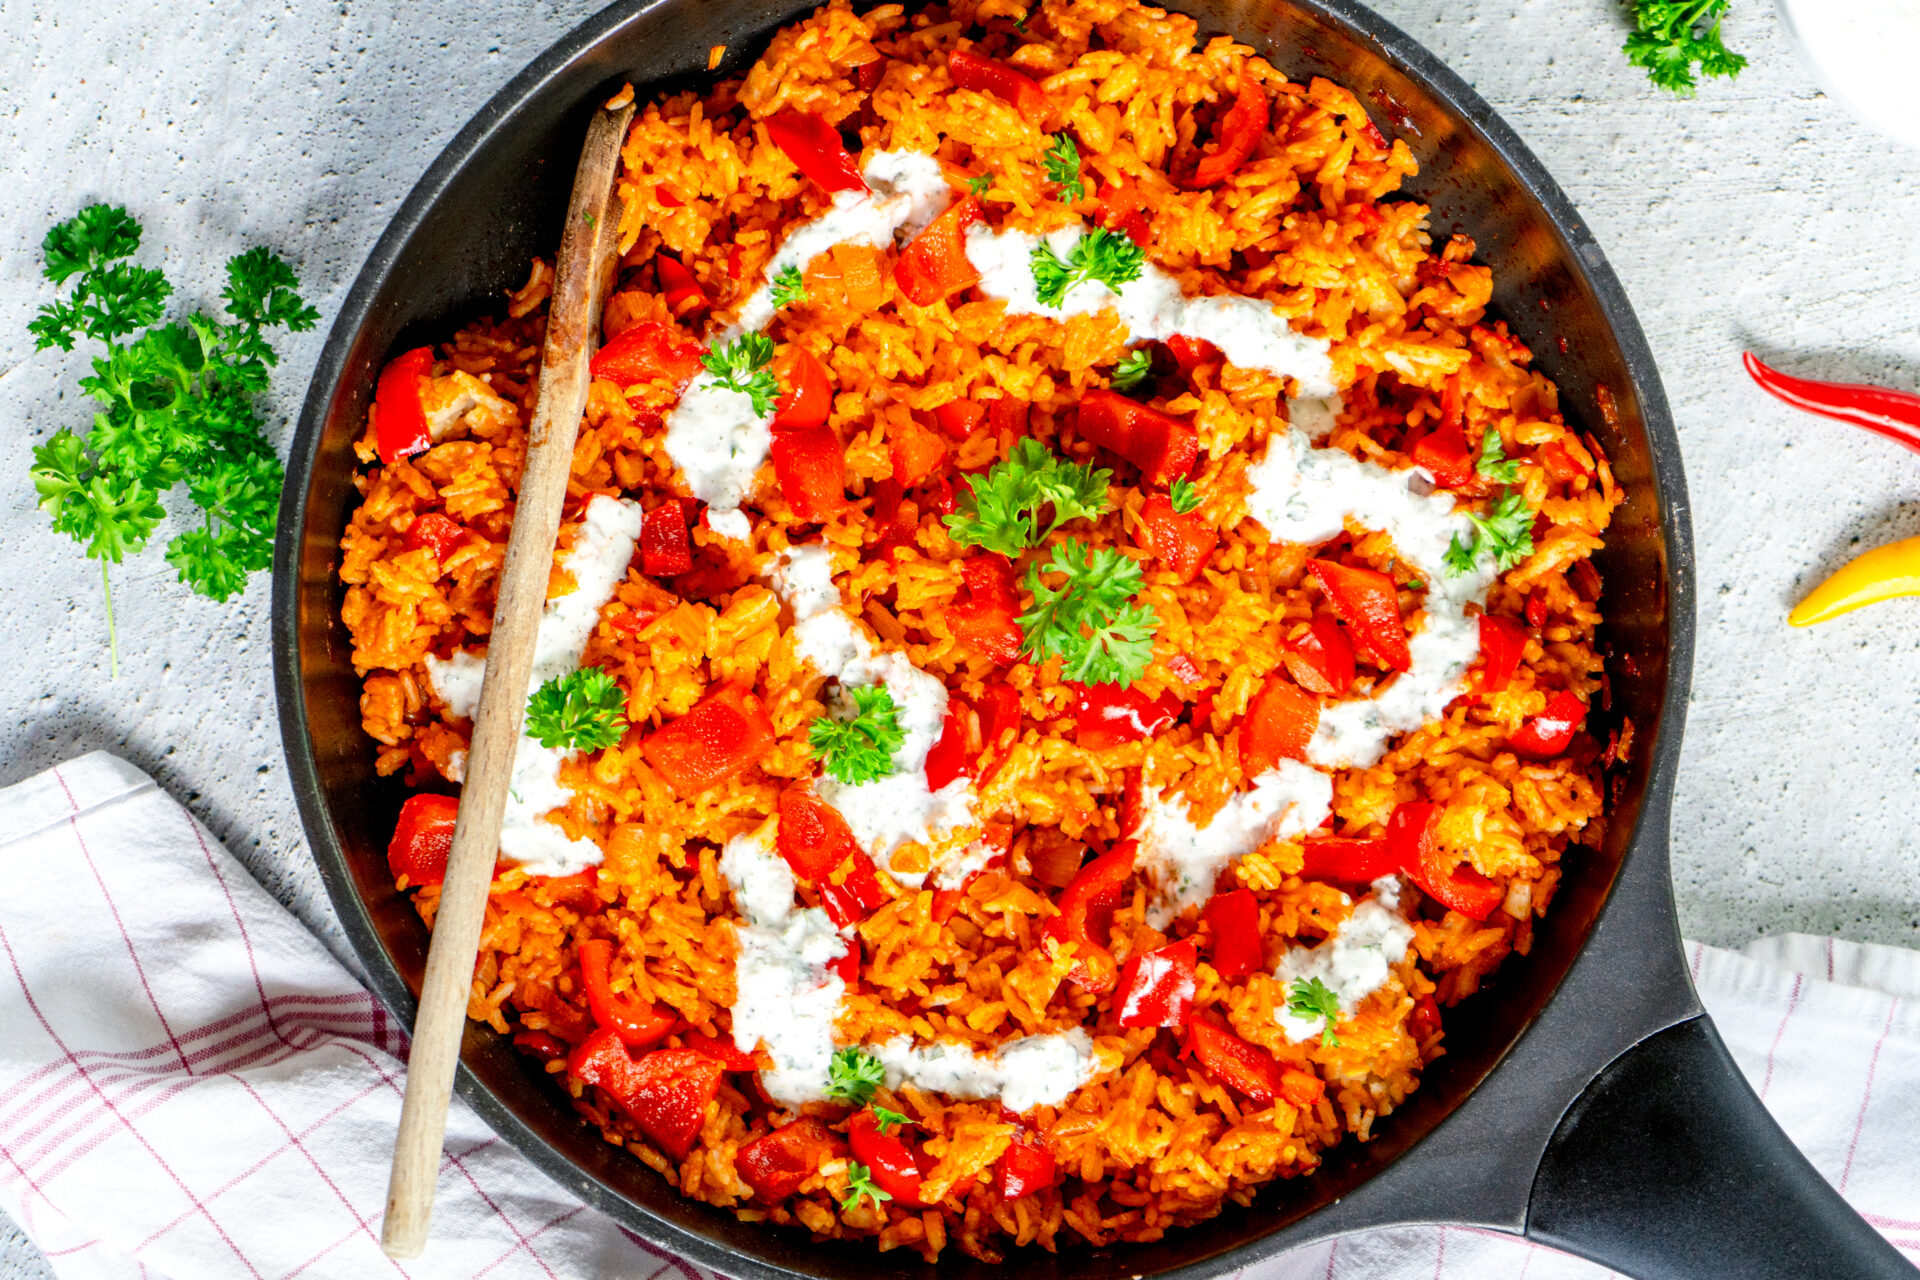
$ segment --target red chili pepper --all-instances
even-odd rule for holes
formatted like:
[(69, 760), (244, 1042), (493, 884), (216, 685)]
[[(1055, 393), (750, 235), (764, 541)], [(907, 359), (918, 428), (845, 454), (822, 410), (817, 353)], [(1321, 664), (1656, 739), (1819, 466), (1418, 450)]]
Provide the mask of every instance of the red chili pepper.
[(849, 190), (865, 192), (869, 190), (837, 131), (817, 113), (788, 110), (766, 120), (768, 136), (795, 164), (802, 174), (827, 193)]
[(444, 880), (458, 809), (457, 797), (418, 792), (408, 797), (401, 807), (388, 851), (389, 868), (396, 879), (404, 875), (410, 887), (441, 885)]
[(814, 794), (807, 785), (790, 786), (782, 793), (779, 804), (780, 816), (776, 838), (778, 851), (797, 876), (812, 883), (824, 883), (843, 862), (859, 850), (850, 828), (838, 810)]
[(1178, 1027), (1185, 1024), (1196, 990), (1196, 946), (1191, 940), (1182, 940), (1130, 958), (1120, 972), (1115, 1000), (1118, 1023), (1125, 1027)]
[(654, 261), (662, 295), (669, 312), (678, 319), (686, 319), (706, 311), (710, 306), (710, 300), (688, 268), (676, 258), (666, 254), (659, 254)]
[(1920, 395), (1862, 384), (1845, 384), (1803, 379), (1774, 370), (1750, 352), (1742, 356), (1748, 373), (1759, 386), (1792, 407), (1855, 425), (1896, 442), (1913, 451), (1920, 452)]
[(798, 343), (789, 343), (781, 349), (771, 365), (782, 392), (776, 400), (770, 429), (775, 432), (822, 427), (828, 422), (832, 407), (832, 383), (830, 374), (818, 358)]
[(1506, 690), (1518, 669), (1527, 640), (1526, 632), (1511, 619), (1482, 614), (1478, 623), (1481, 660), (1478, 685), (1480, 693), (1496, 693)]
[(682, 1032), (682, 1039), (685, 1047), (720, 1062), (731, 1072), (743, 1072), (757, 1070), (758, 1064), (753, 1055), (743, 1051), (730, 1040), (724, 1040), (693, 1030)]
[(1334, 612), (1349, 626), (1356, 652), (1369, 662), (1384, 669), (1403, 672), (1412, 666), (1404, 622), (1399, 612), (1397, 589), (1391, 577), (1374, 570), (1316, 558), (1307, 565), (1322, 587)]
[(774, 737), (771, 723), (759, 699), (742, 685), (728, 685), (711, 693), (686, 714), (656, 730), (642, 743), (642, 755), (682, 797), (691, 797), (757, 763), (772, 748)]
[(646, 513), (642, 528), (641, 547), (643, 572), (652, 578), (670, 577), (689, 572), (692, 567), (691, 543), (685, 509), (679, 502), (670, 500)]
[(979, 199), (969, 195), (951, 204), (902, 250), (894, 267), (894, 280), (902, 295), (917, 306), (931, 306), (955, 292), (977, 283), (981, 276), (965, 252), (966, 229), (985, 215)]
[(657, 183), (654, 189), (656, 198), (664, 207), (675, 208), (684, 207), (686, 202), (675, 193), (670, 186), (664, 183)]
[(569, 1056), (568, 1071), (573, 1078), (602, 1090), (615, 1107), (627, 1115), (662, 1151), (677, 1160), (686, 1159), (705, 1121), (706, 1108), (717, 1094), (726, 1069), (723, 1064), (698, 1052), (684, 1049), (655, 1050), (635, 1059), (612, 1027), (601, 1027)]
[(967, 598), (955, 600), (946, 611), (945, 619), (954, 636), (1003, 667), (1018, 662), (1025, 635), (1016, 618), (1019, 609), (1011, 564), (1002, 557), (982, 553), (962, 562), (962, 572)]
[(1205, 566), (1218, 543), (1218, 532), (1200, 512), (1177, 512), (1167, 494), (1153, 493), (1145, 502), (1142, 513), (1152, 550), (1166, 568), (1184, 582), (1191, 582)]
[(756, 1198), (766, 1205), (775, 1204), (791, 1195), (831, 1157), (845, 1148), (823, 1121), (813, 1117), (804, 1117), (741, 1146), (735, 1158), (735, 1166), (742, 1178), (754, 1189)]
[(375, 392), (376, 443), (381, 461), (388, 465), (400, 458), (424, 451), (433, 443), (421, 398), (422, 380), (430, 374), (434, 361), (431, 348), (421, 347), (406, 352), (387, 363), (377, 380)]
[(1571, 691), (1563, 690), (1553, 695), (1542, 712), (1524, 722), (1508, 739), (1508, 745), (1517, 754), (1534, 759), (1547, 759), (1564, 754), (1572, 744), (1575, 735), (1586, 720), (1588, 709), (1586, 702)]
[(677, 1017), (631, 996), (616, 996), (610, 985), (611, 961), (614, 949), (612, 942), (605, 939), (587, 939), (577, 945), (582, 982), (595, 1023), (615, 1030), (624, 1044), (631, 1048), (646, 1048), (658, 1043), (669, 1034), (678, 1021)]
[(846, 508), (845, 487), (846, 454), (841, 440), (830, 427), (816, 427), (775, 432), (770, 451), (781, 493), (799, 520), (810, 523), (826, 521)]
[(439, 512), (427, 512), (415, 517), (404, 536), (403, 545), (409, 551), (431, 547), (437, 561), (443, 563), (449, 555), (467, 540), (467, 529)]
[(1309, 836), (1304, 843), (1302, 878), (1345, 883), (1367, 883), (1402, 869), (1398, 855), (1387, 839), (1326, 836)]
[(1117, 182), (1103, 183), (1096, 193), (1096, 200), (1099, 206), (1098, 220), (1102, 226), (1111, 231), (1120, 231), (1141, 247), (1147, 247), (1151, 236), (1151, 220), (1144, 208), (1144, 199), (1136, 186), (1122, 179)]
[(649, 321), (624, 330), (599, 350), (590, 362), (590, 372), (594, 378), (605, 378), (625, 387), (666, 379), (678, 390), (700, 372), (701, 345), (689, 339), (675, 326), (659, 321)]
[(1052, 1186), (1057, 1179), (1057, 1162), (1052, 1152), (1039, 1144), (1038, 1139), (1023, 1130), (1012, 1142), (995, 1164), (998, 1191), (1003, 1202), (1010, 1202)]
[(1113, 452), (1138, 466), (1148, 484), (1165, 489), (1189, 474), (1198, 458), (1197, 432), (1186, 422), (1105, 388), (1086, 391), (1079, 404), (1079, 433), (1093, 443)]
[(1276, 672), (1267, 680), (1250, 704), (1240, 727), (1240, 750), (1243, 774), (1250, 779), (1275, 767), (1281, 759), (1304, 759), (1306, 749), (1317, 727), (1320, 711), (1319, 700)]
[(1212, 965), (1225, 981), (1236, 982), (1264, 966), (1264, 950), (1259, 924), (1258, 904), (1252, 892), (1243, 888), (1216, 895), (1204, 907), (1204, 917), (1211, 931), (1210, 958)]
[(944, 721), (941, 735), (927, 755), (924, 768), (928, 789), (939, 791), (959, 777), (974, 777), (974, 759), (966, 744), (968, 717), (967, 708), (956, 699), (950, 698)]
[(546, 1061), (564, 1059), (570, 1054), (570, 1047), (562, 1040), (544, 1031), (521, 1031), (512, 1037), (515, 1046), (532, 1055)]
[(1221, 118), (1216, 130), (1215, 149), (1201, 160), (1190, 177), (1181, 184), (1194, 191), (1215, 185), (1232, 175), (1250, 155), (1267, 128), (1270, 106), (1264, 86), (1243, 71), (1234, 104)]
[(1167, 691), (1153, 699), (1132, 686), (1069, 684), (1075, 695), (1076, 744), (1090, 750), (1100, 750), (1149, 738), (1177, 721), (1185, 705), (1177, 695)]
[(871, 1110), (863, 1109), (849, 1120), (848, 1135), (852, 1158), (867, 1167), (875, 1185), (892, 1196), (895, 1203), (903, 1207), (924, 1207), (921, 1197), (922, 1175), (914, 1152), (900, 1136), (880, 1132), (878, 1121)]
[(1400, 868), (1414, 880), (1422, 890), (1448, 908), (1477, 921), (1485, 919), (1504, 897), (1503, 889), (1463, 860), (1447, 865), (1433, 837), (1433, 826), (1440, 806), (1426, 801), (1402, 803), (1395, 808), (1387, 826), (1386, 839)]
[(1411, 448), (1411, 458), (1415, 465), (1423, 468), (1433, 476), (1434, 482), (1442, 487), (1453, 488), (1467, 484), (1475, 475), (1475, 459), (1461, 426), (1454, 422), (1448, 422), (1419, 439)]
[(887, 902), (888, 898), (877, 878), (873, 864), (866, 854), (855, 849), (845, 878), (839, 885), (824, 879), (817, 886), (825, 911), (836, 927), (844, 928), (858, 923)]
[(890, 444), (893, 478), (907, 489), (915, 488), (942, 468), (949, 454), (948, 445), (929, 429), (909, 420), (898, 427)]
[(1280, 1095), (1283, 1083), (1283, 1067), (1268, 1051), (1243, 1039), (1216, 1020), (1216, 1015), (1208, 1013), (1194, 1015), (1189, 1023), (1185, 1052), (1197, 1058), (1204, 1069), (1218, 1081), (1258, 1104), (1267, 1105)]
[(1048, 112), (1048, 102), (1043, 90), (1032, 78), (1004, 63), (967, 50), (957, 50), (949, 55), (949, 69), (958, 88), (992, 94), (1015, 106), (1021, 116), (1029, 122), (1038, 125), (1045, 122)]
[(1041, 936), (1051, 954), (1069, 943), (1075, 947), (1075, 963), (1069, 978), (1083, 989), (1098, 996), (1114, 988), (1119, 967), (1102, 940), (1094, 935), (1096, 929), (1104, 936), (1125, 882), (1132, 876), (1138, 849), (1137, 841), (1127, 840), (1080, 869), (1056, 903), (1059, 914), (1044, 925)]
[[(935, 421), (942, 431), (959, 440), (967, 440), (987, 424), (990, 410), (988, 406), (972, 400), (954, 400), (936, 407), (932, 412)], [(1002, 402), (994, 401), (995, 406)]]
[(1311, 693), (1344, 696), (1352, 684), (1356, 674), (1353, 645), (1335, 618), (1323, 614), (1315, 617), (1307, 632), (1291, 643), (1283, 654), (1284, 664), (1296, 683)]

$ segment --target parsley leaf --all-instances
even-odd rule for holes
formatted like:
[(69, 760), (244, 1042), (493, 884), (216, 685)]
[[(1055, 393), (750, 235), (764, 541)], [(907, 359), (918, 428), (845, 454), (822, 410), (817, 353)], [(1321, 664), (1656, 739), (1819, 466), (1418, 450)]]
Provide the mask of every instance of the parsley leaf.
[(829, 1063), (829, 1079), (825, 1092), (827, 1098), (860, 1106), (866, 1106), (885, 1079), (885, 1067), (879, 1058), (858, 1046), (836, 1049)]
[(1459, 533), (1455, 535), (1443, 557), (1448, 576), (1457, 576), (1471, 571), (1482, 553), (1493, 555), (1497, 570), (1504, 572), (1534, 553), (1533, 531), (1535, 514), (1518, 491), (1509, 489), (1504, 491), (1485, 514), (1466, 513), (1473, 527), (1472, 535), (1464, 541)]
[[(1138, 604), (1132, 599), (1144, 584), (1139, 564), (1115, 548), (1091, 548), (1076, 539), (1057, 544), (1047, 564), (1031, 563), (1024, 583), (1033, 601), (1018, 620), (1024, 631), (1023, 649), (1040, 662), (1055, 655), (1063, 659), (1062, 678), (1081, 683), (1133, 684), (1152, 660), (1152, 642), (1160, 621), (1151, 607)], [(1065, 580), (1059, 588), (1048, 587), (1043, 574), (1063, 575)]]
[(1096, 227), (1089, 230), (1075, 242), (1063, 262), (1046, 241), (1035, 244), (1030, 259), (1038, 300), (1045, 305), (1057, 307), (1061, 305), (1068, 290), (1081, 281), (1096, 281), (1117, 292), (1121, 286), (1139, 278), (1145, 266), (1145, 251), (1123, 234)]
[(893, 1125), (908, 1123), (908, 1117), (902, 1114), (880, 1106), (873, 1106), (870, 1111), (874, 1117), (877, 1130), (882, 1134), (887, 1134)]
[(1494, 482), (1511, 485), (1519, 482), (1518, 461), (1508, 458), (1505, 453), (1501, 436), (1496, 428), (1489, 427), (1484, 436), (1476, 463), (1476, 470), (1478, 474)]
[(1684, 97), (1693, 97), (1696, 87), (1695, 66), (1706, 76), (1734, 78), (1746, 65), (1746, 58), (1729, 50), (1721, 40), (1720, 27), (1729, 0), (1633, 0), (1635, 27), (1622, 48), (1631, 64), (1646, 69), (1652, 83)]
[(876, 1208), (884, 1201), (893, 1199), (891, 1194), (880, 1188), (873, 1182), (868, 1168), (859, 1162), (851, 1160), (847, 1164), (848, 1196), (840, 1202), (844, 1208), (851, 1209), (857, 1208), (863, 1196), (871, 1198)]
[(969, 178), (966, 183), (969, 192), (976, 197), (984, 196), (991, 187), (993, 180), (991, 174), (983, 174)]
[(845, 690), (853, 714), (845, 719), (829, 714), (814, 719), (809, 730), (809, 745), (825, 771), (843, 783), (854, 785), (886, 778), (896, 772), (892, 756), (904, 742), (896, 702), (884, 684), (852, 686)]
[(1150, 354), (1143, 348), (1128, 353), (1115, 366), (1110, 376), (1110, 384), (1113, 389), (1124, 392), (1130, 392), (1140, 385), (1149, 375), (1152, 363)]
[(749, 396), (756, 416), (765, 417), (771, 413), (779, 392), (777, 380), (769, 368), (774, 352), (774, 339), (763, 333), (751, 333), (709, 351), (701, 357), (701, 363), (719, 386)]
[(1323, 1018), (1322, 1045), (1337, 1046), (1340, 1042), (1334, 1030), (1341, 1013), (1338, 997), (1320, 978), (1295, 979), (1288, 990), (1287, 1011), (1300, 1019)]
[(1171, 505), (1176, 513), (1185, 514), (1197, 509), (1201, 504), (1201, 500), (1191, 480), (1183, 478), (1175, 481), (1170, 490)]
[[(1009, 458), (995, 464), (984, 476), (973, 476), (956, 496), (956, 510), (943, 519), (951, 537), (962, 545), (982, 547), (1010, 557), (1040, 543), (1069, 519), (1096, 518), (1105, 511), (1111, 472), (1061, 459), (1029, 436), (1017, 442)], [(1043, 533), (1038, 528), (1039, 512), (1051, 503), (1055, 517)]]
[(809, 301), (802, 273), (798, 266), (790, 263), (785, 266), (774, 276), (771, 287), (771, 299), (776, 308)]
[(608, 671), (590, 665), (547, 681), (529, 697), (526, 709), (526, 732), (546, 747), (602, 751), (619, 743), (627, 727), (625, 693)]
[(1085, 198), (1086, 189), (1081, 176), (1081, 159), (1076, 145), (1072, 137), (1063, 132), (1052, 135), (1052, 144), (1043, 157), (1043, 163), (1048, 179), (1062, 187), (1062, 197), (1069, 204)]

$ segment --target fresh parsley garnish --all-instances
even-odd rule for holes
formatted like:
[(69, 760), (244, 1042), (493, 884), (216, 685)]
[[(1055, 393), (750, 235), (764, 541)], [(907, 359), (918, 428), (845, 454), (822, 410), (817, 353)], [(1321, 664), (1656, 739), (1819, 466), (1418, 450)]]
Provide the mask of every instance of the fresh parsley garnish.
[(877, 1208), (882, 1201), (892, 1200), (893, 1196), (873, 1183), (870, 1170), (859, 1162), (850, 1160), (847, 1167), (848, 1183), (848, 1194), (841, 1202), (843, 1207), (849, 1209), (857, 1208), (863, 1196), (871, 1198)]
[(776, 308), (809, 301), (800, 267), (790, 263), (783, 267), (775, 274), (771, 286), (771, 299)]
[(1746, 65), (1746, 58), (1729, 50), (1721, 40), (1720, 27), (1729, 0), (1632, 0), (1635, 26), (1622, 48), (1631, 64), (1645, 69), (1653, 83), (1686, 98), (1693, 96), (1696, 88), (1695, 67), (1706, 76), (1734, 78)]
[(1288, 990), (1287, 1011), (1302, 1019), (1323, 1018), (1322, 1045), (1336, 1046), (1340, 1043), (1334, 1029), (1341, 1012), (1338, 997), (1320, 978), (1296, 978)]
[(1535, 514), (1518, 491), (1505, 489), (1485, 515), (1466, 513), (1473, 527), (1472, 534), (1465, 540), (1456, 533), (1443, 557), (1448, 576), (1457, 576), (1471, 571), (1482, 552), (1493, 555), (1498, 570), (1503, 572), (1533, 554), (1534, 544), (1532, 532)]
[(1151, 371), (1151, 355), (1143, 348), (1128, 353), (1116, 364), (1110, 376), (1110, 384), (1114, 390), (1130, 392), (1142, 383)]
[[(1024, 631), (1023, 648), (1038, 661), (1056, 655), (1063, 659), (1062, 678), (1081, 683), (1133, 684), (1149, 665), (1159, 621), (1153, 609), (1133, 601), (1144, 580), (1138, 564), (1115, 548), (1091, 548), (1076, 539), (1054, 545), (1052, 557), (1043, 567), (1037, 560), (1029, 568), (1025, 583), (1033, 602), (1018, 620)], [(1065, 577), (1059, 588), (1048, 586), (1044, 574)]]
[[(1027, 436), (1017, 443), (1008, 459), (995, 464), (984, 476), (974, 476), (956, 496), (956, 510), (943, 520), (954, 541), (1011, 556), (1036, 545), (1069, 520), (1098, 517), (1106, 508), (1110, 471), (1064, 460)], [(1043, 532), (1038, 527), (1039, 512), (1051, 504), (1054, 518)]]
[(1489, 427), (1484, 436), (1476, 463), (1476, 470), (1479, 475), (1493, 482), (1511, 485), (1519, 482), (1518, 461), (1507, 457), (1504, 451), (1502, 438), (1496, 428)]
[(866, 1105), (885, 1080), (885, 1067), (879, 1058), (859, 1047), (844, 1047), (835, 1051), (829, 1063), (829, 1079), (825, 1092), (826, 1098), (849, 1103), (855, 1107)]
[(625, 717), (626, 695), (611, 674), (600, 667), (584, 667), (547, 681), (529, 697), (525, 715), (526, 732), (546, 747), (601, 751), (619, 743), (628, 725)]
[(1061, 186), (1063, 198), (1071, 204), (1084, 198), (1086, 189), (1081, 176), (1081, 161), (1077, 146), (1071, 136), (1063, 132), (1052, 136), (1052, 144), (1044, 155), (1043, 162), (1048, 179)]
[(774, 339), (763, 333), (751, 333), (716, 348), (701, 356), (701, 363), (721, 387), (750, 396), (755, 416), (764, 417), (771, 413), (779, 392), (777, 380), (769, 367), (774, 353)]
[(902, 1114), (880, 1106), (875, 1106), (870, 1109), (875, 1121), (876, 1129), (882, 1134), (888, 1134), (893, 1125), (908, 1123), (908, 1117)]
[(1201, 500), (1191, 480), (1184, 478), (1175, 481), (1170, 490), (1170, 500), (1175, 513), (1186, 514), (1198, 508), (1201, 504)]
[(992, 184), (992, 177), (987, 173), (969, 178), (966, 183), (969, 192), (976, 197), (985, 196)]
[(1145, 251), (1125, 235), (1093, 227), (1075, 242), (1064, 262), (1044, 240), (1034, 246), (1030, 258), (1038, 300), (1045, 305), (1060, 306), (1068, 290), (1079, 281), (1096, 281), (1117, 292), (1121, 286), (1139, 278), (1145, 266)]
[(809, 745), (826, 772), (842, 782), (852, 785), (879, 780), (895, 772), (892, 756), (904, 742), (895, 700), (884, 684), (852, 686), (846, 690), (854, 714), (843, 719), (830, 714), (817, 717), (809, 728)]
[(160, 497), (181, 482), (204, 519), (171, 540), (165, 557), (190, 589), (222, 602), (243, 589), (247, 575), (270, 566), (283, 472), (253, 405), (279, 358), (263, 336), (268, 329), (309, 330), (319, 315), (299, 297), (293, 270), (262, 246), (229, 259), (223, 296), (230, 323), (194, 313), (184, 323), (160, 324), (172, 288), (160, 272), (122, 261), (138, 251), (142, 228), (124, 209), (95, 204), (50, 230), (43, 243), (45, 276), (56, 285), (74, 281), (68, 297), (44, 304), (28, 327), (38, 347), (71, 350), (80, 335), (97, 340), (107, 349), (79, 385), (102, 406), (85, 435), (62, 428), (36, 449), (29, 474), (55, 530), (85, 545), (87, 556), (101, 561), (112, 669), (117, 676), (117, 651), (107, 566), (142, 550), (163, 516)]

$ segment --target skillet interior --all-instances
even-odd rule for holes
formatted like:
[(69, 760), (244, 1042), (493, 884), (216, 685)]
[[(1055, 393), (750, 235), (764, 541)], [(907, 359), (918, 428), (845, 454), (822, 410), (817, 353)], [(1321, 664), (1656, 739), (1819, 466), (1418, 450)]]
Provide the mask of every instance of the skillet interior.
[[(1489, 992), (1450, 1013), (1447, 1055), (1426, 1069), (1422, 1089), (1364, 1145), (1344, 1143), (1313, 1178), (1268, 1188), (1255, 1204), (1156, 1244), (1019, 1260), (1040, 1275), (1102, 1280), (1185, 1268), (1211, 1274), (1279, 1246), (1356, 1225), (1351, 1213), (1311, 1215), (1366, 1184), (1454, 1113), (1538, 1018), (1586, 943), (1632, 847), (1640, 911), (1672, 920), (1665, 870), (1665, 804), (1677, 751), (1690, 648), (1691, 561), (1677, 448), (1645, 343), (1605, 260), (1563, 195), (1483, 102), (1410, 40), (1348, 0), (1179, 0), (1206, 33), (1230, 31), (1296, 79), (1325, 73), (1369, 100), (1377, 126), (1408, 141), (1422, 166), (1407, 195), (1430, 203), (1435, 237), (1466, 231), (1495, 271), (1494, 314), (1508, 321), (1561, 389), (1565, 415), (1600, 439), (1628, 496), (1601, 556), (1614, 710), (1635, 723), (1637, 747), (1612, 780), (1612, 814), (1598, 847), (1568, 857), (1566, 878), (1531, 956), (1509, 958)], [(810, 7), (788, 3), (653, 0), (615, 5), (568, 37), (507, 87), (455, 140), (410, 196), (355, 283), (320, 360), (293, 448), (275, 575), (275, 646), (284, 739), (307, 830), (336, 907), (383, 1000), (410, 1021), (429, 936), (386, 872), (384, 847), (403, 793), (397, 781), (375, 777), (339, 607), (338, 544), (354, 500), (352, 455), (375, 373), (389, 351), (441, 336), (524, 280), (529, 258), (553, 252), (587, 112), (630, 77), (643, 98), (703, 74), (710, 46), (728, 44), (722, 75), (744, 66), (774, 29)], [(656, 1243), (734, 1274), (880, 1275), (918, 1263), (739, 1223), (730, 1215), (687, 1201), (580, 1121), (539, 1069), (491, 1030), (468, 1026), (461, 1089), (490, 1122), (552, 1175)], [(1473, 1220), (1518, 1227), (1520, 1215), (1465, 1208), (1444, 1193), (1409, 1200), (1405, 1169), (1371, 1220)], [(1682, 1013), (1691, 996), (1667, 963), (1645, 1032)], [(1534, 1126), (1545, 1136), (1571, 1096), (1540, 1089)], [(942, 1272), (986, 1276), (988, 1269), (949, 1250)], [(1506, 1180), (1523, 1190), (1533, 1174), (1525, 1143)], [(1607, 1061), (1599, 1056), (1565, 1071), (1575, 1090)], [(1598, 408), (1603, 386), (1618, 407), (1611, 419)], [(1665, 936), (1638, 940), (1658, 953)]]

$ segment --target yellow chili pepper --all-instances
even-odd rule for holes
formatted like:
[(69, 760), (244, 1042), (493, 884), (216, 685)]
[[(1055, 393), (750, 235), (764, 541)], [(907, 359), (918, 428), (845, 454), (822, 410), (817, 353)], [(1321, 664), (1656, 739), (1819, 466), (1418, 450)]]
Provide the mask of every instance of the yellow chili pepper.
[(1823, 622), (1861, 607), (1899, 596), (1920, 595), (1920, 536), (1888, 544), (1865, 553), (1846, 564), (1810, 593), (1789, 615), (1789, 624), (1798, 627)]

